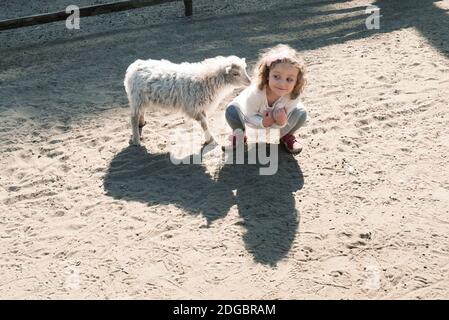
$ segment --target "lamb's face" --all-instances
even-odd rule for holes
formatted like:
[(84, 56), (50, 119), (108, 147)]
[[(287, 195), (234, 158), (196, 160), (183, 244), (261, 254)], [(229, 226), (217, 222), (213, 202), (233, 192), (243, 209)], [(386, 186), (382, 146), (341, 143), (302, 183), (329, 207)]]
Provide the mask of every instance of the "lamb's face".
[(236, 86), (247, 86), (251, 84), (251, 80), (246, 70), (246, 63), (244, 58), (242, 59), (235, 57), (231, 57), (233, 58), (231, 64), (226, 68), (227, 76), (229, 83), (230, 83)]

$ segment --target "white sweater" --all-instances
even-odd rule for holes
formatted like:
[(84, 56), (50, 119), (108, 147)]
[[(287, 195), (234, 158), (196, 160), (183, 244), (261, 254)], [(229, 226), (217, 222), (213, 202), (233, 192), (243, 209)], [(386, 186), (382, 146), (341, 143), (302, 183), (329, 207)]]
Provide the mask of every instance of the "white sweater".
[[(304, 109), (304, 107), (299, 97), (294, 100), (290, 99), (290, 95), (283, 96), (276, 100), (271, 107), (268, 104), (266, 92), (266, 86), (263, 90), (259, 90), (256, 85), (251, 85), (245, 89), (230, 103), (227, 105), (233, 105), (239, 108), (246, 124), (253, 128), (260, 129), (265, 128), (262, 123), (264, 112), (280, 108), (286, 107), (288, 116), (295, 108)], [(274, 123), (270, 128), (282, 128), (287, 124), (280, 126)]]

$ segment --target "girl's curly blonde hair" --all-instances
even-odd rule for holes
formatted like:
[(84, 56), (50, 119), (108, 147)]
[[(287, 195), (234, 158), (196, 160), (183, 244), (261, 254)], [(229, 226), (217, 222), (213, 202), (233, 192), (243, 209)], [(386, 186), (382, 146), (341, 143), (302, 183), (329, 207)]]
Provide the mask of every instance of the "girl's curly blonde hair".
[(289, 63), (298, 68), (299, 71), (297, 81), (293, 90), (290, 94), (290, 99), (296, 99), (303, 91), (306, 84), (305, 73), (305, 64), (298, 51), (287, 45), (283, 44), (279, 44), (274, 47), (263, 50), (261, 53), (254, 72), (255, 81), (259, 89), (263, 90), (268, 83), (269, 72), (277, 63)]

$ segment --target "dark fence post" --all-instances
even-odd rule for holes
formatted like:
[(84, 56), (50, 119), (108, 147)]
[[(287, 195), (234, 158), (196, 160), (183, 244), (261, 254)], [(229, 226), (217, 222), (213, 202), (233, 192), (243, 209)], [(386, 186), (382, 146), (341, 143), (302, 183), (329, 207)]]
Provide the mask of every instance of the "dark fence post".
[(193, 9), (192, 0), (184, 0), (185, 10), (185, 16), (191, 16), (193, 13)]

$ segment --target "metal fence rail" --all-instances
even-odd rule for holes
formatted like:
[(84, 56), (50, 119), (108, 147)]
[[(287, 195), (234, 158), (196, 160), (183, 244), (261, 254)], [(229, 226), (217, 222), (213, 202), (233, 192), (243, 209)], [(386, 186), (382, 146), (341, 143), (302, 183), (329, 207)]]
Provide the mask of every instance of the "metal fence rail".
[[(177, 1), (180, 0), (129, 0), (125, 1), (121, 1), (104, 4), (82, 7), (79, 9), (80, 17), (94, 16), (109, 13), (133, 9)], [(67, 19), (72, 13), (68, 13), (65, 11), (60, 11), (51, 13), (35, 15), (0, 21), (0, 31), (4, 30), (24, 27), (53, 22)], [(184, 0), (185, 12), (186, 16), (192, 16), (192, 0)]]

